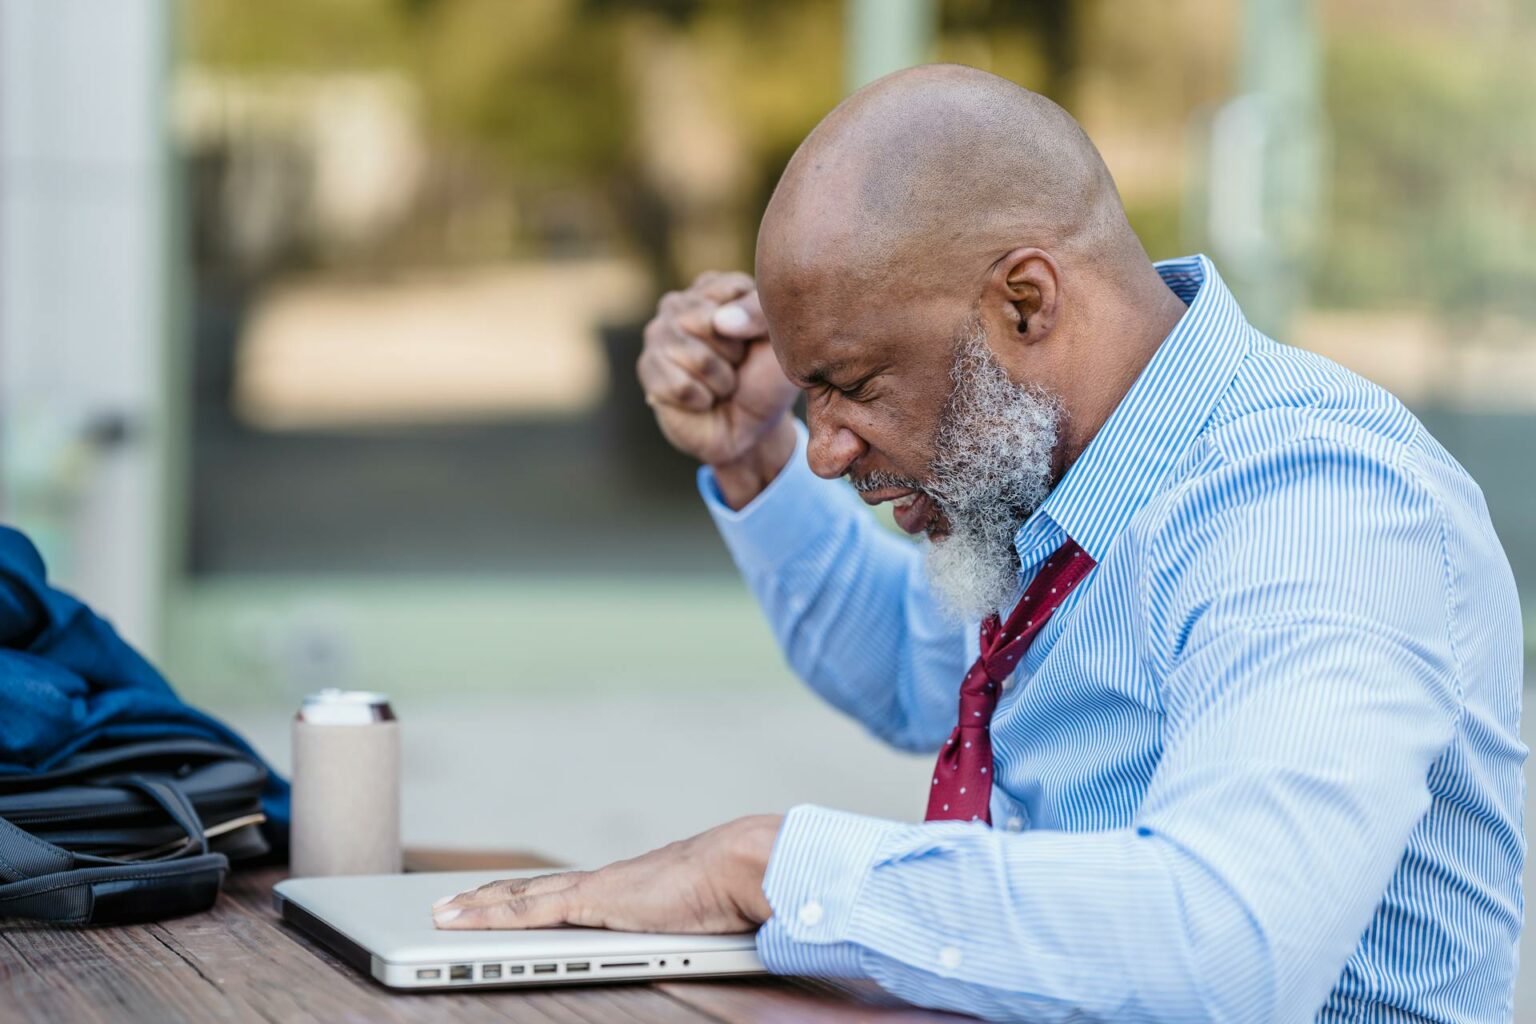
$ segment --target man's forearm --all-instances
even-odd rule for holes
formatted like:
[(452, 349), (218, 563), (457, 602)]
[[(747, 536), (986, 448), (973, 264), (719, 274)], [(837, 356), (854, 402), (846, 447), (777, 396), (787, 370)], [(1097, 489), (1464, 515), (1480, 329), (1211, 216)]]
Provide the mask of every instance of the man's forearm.
[[(908, 1002), (999, 1020), (1055, 1021), (1129, 1019), (1166, 1022), (1213, 1019), (1186, 935), (1179, 882), (1189, 883), (1155, 847), (1160, 843), (1127, 829), (1098, 833), (1005, 833), (963, 823), (905, 824), (813, 807), (792, 810), (783, 825), (763, 886), (773, 913), (759, 934), (758, 949), (766, 966), (776, 973), (834, 977), (868, 977)], [(1200, 924), (1230, 936), (1225, 959), (1213, 968), (1230, 973), (1260, 969), (1265, 959), (1252, 933), (1243, 933), (1240, 907), (1202, 907)]]
[[(830, 701), (889, 742), (907, 749), (934, 750), (954, 724), (955, 687), (965, 668), (965, 639), (958, 625), (952, 629), (936, 622), (921, 581), (921, 556), (914, 546), (879, 526), (848, 486), (814, 477), (800, 453), (799, 430), (789, 420), (792, 451), (780, 473), (742, 509), (731, 509), (720, 480), (710, 470), (701, 474), (701, 490), (738, 566), (763, 608), (787, 660), (799, 676)], [(933, 624), (916, 634), (906, 625), (915, 619)]]
[(711, 465), (722, 498), (732, 509), (738, 511), (746, 506), (771, 483), (784, 468), (795, 451), (796, 439), (792, 419), (786, 414), (761, 442), (742, 458), (731, 463)]

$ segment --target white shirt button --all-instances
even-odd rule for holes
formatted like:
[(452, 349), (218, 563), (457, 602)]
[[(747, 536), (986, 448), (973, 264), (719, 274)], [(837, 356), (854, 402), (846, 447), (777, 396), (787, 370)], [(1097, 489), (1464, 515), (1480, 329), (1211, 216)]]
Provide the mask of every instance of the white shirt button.
[(963, 957), (960, 950), (954, 946), (943, 947), (939, 954), (939, 965), (946, 970), (955, 970), (961, 965)]
[(1020, 832), (1023, 827), (1023, 822), (1021, 818), (1016, 816), (1010, 816), (1005, 823), (1005, 827), (1008, 831), (1015, 832)]
[(1003, 690), (1008, 691), (1012, 689), (1015, 684), (1015, 677), (1010, 673), (1002, 682), (1002, 686)]
[(813, 927), (819, 924), (824, 918), (824, 910), (821, 904), (815, 900), (811, 900), (802, 905), (799, 910), (798, 917), (801, 924), (807, 927)]

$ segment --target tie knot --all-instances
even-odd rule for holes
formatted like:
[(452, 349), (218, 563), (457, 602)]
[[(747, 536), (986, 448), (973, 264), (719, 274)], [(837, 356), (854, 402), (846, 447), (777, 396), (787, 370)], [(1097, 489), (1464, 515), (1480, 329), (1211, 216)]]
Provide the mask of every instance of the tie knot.
[(962, 684), (960, 696), (962, 709), (960, 725), (983, 724), (972, 712), (980, 710), (984, 719), (988, 720), (998, 701), (1001, 681), (1006, 677), (1006, 673), (999, 675), (989, 669), (987, 658), (977, 658)]

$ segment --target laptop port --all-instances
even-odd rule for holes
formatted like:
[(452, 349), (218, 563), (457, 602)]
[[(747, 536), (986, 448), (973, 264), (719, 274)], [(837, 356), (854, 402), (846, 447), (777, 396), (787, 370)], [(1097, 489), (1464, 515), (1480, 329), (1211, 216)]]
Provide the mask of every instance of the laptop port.
[(650, 966), (649, 961), (628, 961), (624, 962), (603, 962), (599, 964), (600, 969), (621, 968), (645, 968)]
[(525, 966), (521, 964), (507, 965), (506, 972), (510, 975), (520, 975), (525, 973)]
[(535, 964), (533, 967), (533, 974), (552, 974), (557, 972), (558, 964)]
[(481, 966), (481, 975), (482, 979), (498, 979), (502, 977), (502, 966), (499, 964), (485, 964)]
[(449, 966), (449, 974), (450, 980), (471, 980), (473, 973), (473, 965), (469, 964), (457, 964)]
[(416, 978), (419, 980), (429, 980), (441, 978), (441, 968), (421, 968), (416, 971)]
[(590, 962), (568, 962), (565, 964), (567, 973), (574, 972), (585, 972), (590, 970)]

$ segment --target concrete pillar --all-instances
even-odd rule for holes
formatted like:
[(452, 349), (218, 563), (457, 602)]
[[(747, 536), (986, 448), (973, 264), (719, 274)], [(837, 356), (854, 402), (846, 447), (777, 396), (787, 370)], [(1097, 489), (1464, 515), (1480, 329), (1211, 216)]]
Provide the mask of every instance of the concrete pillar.
[(5, 0), (0, 5), (0, 518), (34, 536), (60, 583), (96, 606), (136, 643), (151, 645), (156, 633), (156, 606), (161, 574), (160, 535), (167, 285), (165, 86), (168, 60), (167, 0)]

